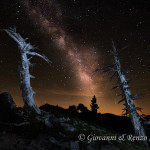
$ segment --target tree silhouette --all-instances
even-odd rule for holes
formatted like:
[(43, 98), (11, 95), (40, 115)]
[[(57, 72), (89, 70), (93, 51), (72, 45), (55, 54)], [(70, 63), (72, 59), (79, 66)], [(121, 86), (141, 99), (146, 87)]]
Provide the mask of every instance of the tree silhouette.
[(39, 108), (37, 106), (34, 100), (33, 96), (35, 93), (32, 89), (31, 85), (30, 84), (30, 79), (35, 77), (30, 74), (30, 66), (32, 66), (32, 62), (31, 64), (30, 60), (33, 56), (37, 56), (40, 57), (46, 61), (49, 62), (48, 58), (46, 56), (38, 54), (38, 53), (32, 51), (36, 48), (29, 43), (26, 43), (26, 40), (28, 39), (23, 39), (20, 34), (19, 35), (16, 31), (16, 28), (11, 28), (9, 29), (5, 29), (4, 31), (12, 38), (16, 41), (19, 46), (18, 46), (20, 54), (21, 54), (21, 62), (19, 68), (20, 78), (20, 82), (22, 93), (22, 95), (24, 103), (24, 107), (35, 111), (35, 112), (39, 114), (41, 113)]
[(95, 95), (94, 95), (91, 101), (91, 106), (90, 104), (92, 112), (97, 113), (97, 111), (99, 108), (99, 107), (96, 103), (96, 99)]

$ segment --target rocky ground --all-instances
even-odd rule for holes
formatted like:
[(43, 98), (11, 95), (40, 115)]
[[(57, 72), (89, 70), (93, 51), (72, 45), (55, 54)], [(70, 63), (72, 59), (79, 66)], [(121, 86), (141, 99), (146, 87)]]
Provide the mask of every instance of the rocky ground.
[(77, 118), (70, 118), (61, 114), (57, 112), (53, 112), (49, 111), (49, 112), (42, 111), (42, 115), (38, 115), (32, 112), (29, 113), (22, 108), (17, 108), (10, 94), (8, 93), (0, 94), (0, 150), (101, 150), (141, 150), (148, 149), (148, 148), (141, 146), (137, 143), (128, 141), (119, 141), (118, 139), (114, 140), (103, 140), (97, 141), (95, 140), (91, 141), (87, 139), (88, 135), (100, 136), (104, 137), (109, 135), (110, 136), (114, 136), (118, 137), (122, 135), (121, 134), (93, 124), (90, 124)]

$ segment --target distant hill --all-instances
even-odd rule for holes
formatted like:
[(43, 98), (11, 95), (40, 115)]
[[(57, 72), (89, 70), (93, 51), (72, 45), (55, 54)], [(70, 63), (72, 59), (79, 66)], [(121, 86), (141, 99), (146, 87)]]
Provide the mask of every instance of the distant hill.
[(62, 107), (50, 105), (48, 104), (46, 104), (42, 106), (41, 105), (40, 109), (49, 112), (58, 113), (58, 112), (62, 114), (63, 115), (74, 118), (74, 117), (77, 118), (81, 119), (90, 123), (94, 123), (100, 126), (105, 127), (112, 130), (120, 132), (120, 133), (133, 134), (134, 129), (133, 128), (129, 117), (122, 116), (118, 116), (113, 114), (105, 113), (107, 114), (103, 114), (97, 113), (99, 114), (94, 114), (90, 111), (84, 112), (80, 112), (73, 110), (73, 111), (71, 110), (62, 108)]

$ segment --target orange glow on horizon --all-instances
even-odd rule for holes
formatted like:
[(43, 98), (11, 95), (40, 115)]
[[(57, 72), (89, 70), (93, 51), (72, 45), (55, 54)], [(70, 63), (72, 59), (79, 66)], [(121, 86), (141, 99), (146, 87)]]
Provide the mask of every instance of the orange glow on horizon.
[[(51, 94), (46, 96), (46, 94), (42, 93), (37, 93), (34, 98), (35, 98), (36, 103), (39, 107), (45, 104), (55, 105), (55, 106), (57, 105), (66, 109), (71, 105), (79, 106), (77, 105), (81, 103), (84, 104), (90, 111), (91, 98), (92, 100), (93, 95), (89, 95), (85, 96), (86, 95), (81, 95), (81, 93), (77, 94), (79, 95), (73, 94), (68, 95), (67, 93), (64, 93), (64, 96), (61, 92), (59, 96), (57, 92), (56, 93), (51, 95)], [(112, 101), (106, 101), (106, 100), (96, 96), (97, 100), (97, 103), (100, 108), (98, 110), (99, 113), (109, 113), (117, 115), (122, 115), (122, 110), (123, 106), (124, 105), (115, 103)], [(13, 98), (16, 103), (17, 107), (22, 107), (23, 105), (23, 101), (21, 95), (21, 91), (19, 90), (20, 91), (14, 90), (16, 91), (10, 90), (9, 91), (12, 95)], [(150, 115), (150, 113), (148, 105), (144, 105), (143, 113), (149, 115)], [(5, 90), (6, 91), (1, 91), (3, 92), (7, 91)]]

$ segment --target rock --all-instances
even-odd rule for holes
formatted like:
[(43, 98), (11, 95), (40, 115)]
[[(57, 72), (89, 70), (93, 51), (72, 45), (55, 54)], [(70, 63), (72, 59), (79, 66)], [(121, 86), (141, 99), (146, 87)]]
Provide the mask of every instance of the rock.
[(102, 145), (101, 148), (101, 150), (121, 150), (119, 148), (112, 145)]
[(0, 121), (9, 122), (13, 121), (16, 117), (15, 110), (16, 110), (16, 106), (15, 102), (14, 102), (12, 97), (9, 93), (5, 92), (5, 93), (0, 94)]
[(61, 125), (64, 129), (65, 131), (72, 132), (76, 131), (76, 127), (75, 129), (71, 124), (65, 123), (61, 123)]
[(99, 132), (99, 134), (103, 134), (104, 132), (104, 130), (97, 128), (94, 126), (92, 125), (90, 126), (92, 130)]
[(69, 122), (71, 120), (67, 117), (68, 118), (61, 117), (63, 118), (59, 118), (58, 121), (61, 122)]
[(71, 150), (79, 150), (79, 142), (77, 141), (72, 141), (74, 142), (70, 142), (70, 146)]
[[(69, 142), (62, 141), (58, 141), (53, 137), (52, 137), (48, 140), (55, 145), (59, 146), (60, 148), (57, 150), (62, 149), (60, 150), (65, 150), (69, 148)], [(71, 150), (72, 150), (72, 149), (71, 148)], [(74, 149), (73, 148), (73, 150), (74, 150)], [(75, 150), (76, 150), (76, 149), (75, 148)]]
[(53, 137), (52, 136), (49, 140), (51, 141), (49, 142), (55, 143), (53, 144), (59, 145), (59, 142)]
[(0, 94), (0, 108), (6, 108), (12, 110), (16, 109), (16, 105), (11, 95), (7, 92)]

